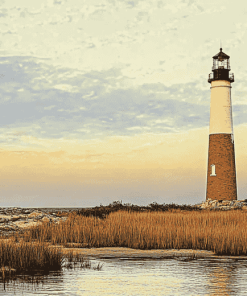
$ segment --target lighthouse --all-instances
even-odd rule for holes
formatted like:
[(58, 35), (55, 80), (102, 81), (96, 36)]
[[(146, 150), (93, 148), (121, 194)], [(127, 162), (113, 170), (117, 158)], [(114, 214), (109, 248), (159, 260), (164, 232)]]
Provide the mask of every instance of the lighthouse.
[(221, 200), (237, 200), (236, 172), (235, 163), (234, 141), (232, 115), (231, 92), (231, 85), (234, 81), (234, 75), (229, 73), (230, 71), (230, 57), (222, 51), (220, 47), (220, 52), (213, 57), (213, 64), (212, 71), (209, 75), (208, 81), (211, 85), (210, 115), (209, 138), (208, 158), (207, 179), (207, 186), (206, 199)]

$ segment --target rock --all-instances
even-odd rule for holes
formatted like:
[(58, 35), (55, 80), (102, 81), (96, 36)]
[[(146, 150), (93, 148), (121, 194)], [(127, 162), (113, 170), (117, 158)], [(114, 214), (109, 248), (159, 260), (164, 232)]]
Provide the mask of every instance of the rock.
[(229, 206), (223, 206), (219, 209), (224, 210), (230, 210), (232, 208)]
[(28, 218), (32, 218), (41, 219), (43, 217), (43, 213), (41, 212), (33, 212), (29, 214), (28, 217)]
[(217, 201), (215, 201), (211, 203), (211, 207), (217, 208), (219, 204)]
[(243, 209), (247, 210), (247, 205), (246, 201), (238, 200), (230, 201), (232, 200), (208, 200), (204, 202), (195, 206), (201, 209), (214, 210), (226, 210), (239, 209)]
[(222, 201), (222, 205), (229, 205), (231, 202), (232, 201), (224, 200)]
[(10, 219), (10, 221), (16, 221), (20, 219), (20, 217), (15, 215), (13, 215)]
[(22, 214), (23, 213), (26, 214), (30, 214), (32, 212), (29, 210), (23, 210)]
[(61, 220), (66, 221), (67, 219), (67, 217), (62, 217)]
[(51, 217), (51, 220), (55, 223), (59, 223), (61, 220), (61, 218), (57, 217)]
[(233, 206), (235, 207), (240, 208), (243, 206), (243, 203), (241, 202), (237, 203)]
[(39, 221), (35, 221), (32, 219), (27, 220), (29, 221), (17, 221), (12, 223), (14, 224), (19, 228), (28, 228), (32, 226), (35, 226), (41, 224), (41, 222)]
[(50, 222), (50, 219), (48, 217), (44, 216), (41, 220), (41, 221), (46, 222)]
[(221, 210), (223, 208), (220, 206), (214, 206), (214, 207), (210, 209), (212, 210)]
[(0, 215), (0, 218), (8, 219), (8, 221), (11, 217), (11, 215)]
[(4, 225), (0, 227), (0, 230), (4, 231), (2, 230), (7, 231), (11, 231), (15, 230), (15, 228), (7, 225)]

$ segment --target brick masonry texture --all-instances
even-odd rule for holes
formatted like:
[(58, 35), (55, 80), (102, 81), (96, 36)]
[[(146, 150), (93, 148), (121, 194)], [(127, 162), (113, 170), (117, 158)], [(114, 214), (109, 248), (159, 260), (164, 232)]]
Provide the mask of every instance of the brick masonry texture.
[[(206, 199), (221, 200), (237, 200), (236, 172), (235, 165), (235, 161), (234, 142), (232, 142), (231, 134), (210, 134), (209, 137), (208, 165), (207, 180), (207, 190)], [(216, 176), (210, 176), (212, 171), (211, 166), (213, 163), (215, 166), (215, 170)]]

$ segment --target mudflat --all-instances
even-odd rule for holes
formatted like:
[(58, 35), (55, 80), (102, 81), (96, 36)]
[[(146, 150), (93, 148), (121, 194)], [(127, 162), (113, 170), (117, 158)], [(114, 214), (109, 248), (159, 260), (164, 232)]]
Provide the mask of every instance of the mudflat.
[(191, 259), (208, 258), (222, 258), (243, 259), (247, 260), (247, 256), (217, 256), (214, 252), (205, 250), (181, 249), (157, 249), (145, 250), (135, 249), (123, 247), (114, 247), (92, 248), (69, 248), (61, 247), (61, 252), (66, 253), (72, 252), (75, 254), (79, 253), (83, 256), (88, 257), (103, 259), (113, 258), (130, 259), (171, 259), (175, 257), (180, 258), (178, 257)]

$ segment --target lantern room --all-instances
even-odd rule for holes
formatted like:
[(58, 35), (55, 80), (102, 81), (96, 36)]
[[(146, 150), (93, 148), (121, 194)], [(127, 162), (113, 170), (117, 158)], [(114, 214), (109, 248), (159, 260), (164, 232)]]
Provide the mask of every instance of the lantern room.
[(209, 74), (208, 82), (211, 83), (212, 81), (219, 80), (225, 80), (231, 82), (231, 83), (234, 82), (234, 75), (232, 74), (229, 75), (230, 67), (230, 56), (226, 55), (223, 51), (222, 53), (222, 48), (220, 48), (220, 52), (214, 56), (213, 57), (213, 64), (212, 71), (214, 72)]

